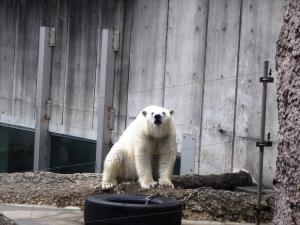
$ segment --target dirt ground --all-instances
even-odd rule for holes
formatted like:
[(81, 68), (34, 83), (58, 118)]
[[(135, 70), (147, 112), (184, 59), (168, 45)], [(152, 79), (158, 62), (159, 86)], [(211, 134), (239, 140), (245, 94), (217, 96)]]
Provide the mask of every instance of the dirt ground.
[[(80, 174), (59, 174), (47, 172), (28, 172), (24, 173), (4, 173), (0, 174), (0, 203), (9, 203), (50, 205), (62, 207), (67, 206), (76, 206), (83, 207), (85, 198), (96, 193), (104, 193), (99, 186), (101, 178), (99, 174), (90, 173)], [(256, 195), (241, 192), (237, 192), (225, 190), (217, 190), (206, 187), (199, 187), (193, 198), (186, 203), (186, 207), (183, 211), (183, 218), (191, 220), (212, 220), (216, 221), (251, 222), (255, 222), (255, 215)], [(181, 201), (195, 189), (184, 189), (175, 185), (175, 189), (163, 189), (157, 188), (149, 190), (142, 190), (136, 182), (122, 184), (111, 190), (107, 193), (132, 193), (147, 194), (157, 193), (164, 196), (175, 198)], [(270, 194), (269, 196), (263, 196), (262, 203), (263, 208), (262, 217), (263, 222), (272, 222), (274, 199)]]

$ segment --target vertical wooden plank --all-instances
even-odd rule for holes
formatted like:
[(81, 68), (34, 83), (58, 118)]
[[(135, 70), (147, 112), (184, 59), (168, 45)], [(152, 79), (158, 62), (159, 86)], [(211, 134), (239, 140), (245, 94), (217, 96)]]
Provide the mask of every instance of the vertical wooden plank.
[(93, 121), (93, 114), (95, 78), (97, 47), (97, 30), (99, 19), (99, 2), (95, 0), (85, 1), (69, 1), (70, 12), (69, 10), (68, 33), (68, 40), (65, 84), (64, 103), (63, 120), (62, 133), (73, 136), (81, 137), (96, 140), (96, 132), (92, 131)]
[[(119, 49), (115, 54), (114, 76), (114, 83), (113, 88), (114, 92), (113, 107), (114, 108), (116, 112), (114, 124), (114, 130), (112, 130), (112, 142), (115, 143), (120, 135), (120, 132), (119, 134), (121, 124), (119, 125), (118, 115), (120, 115), (120, 111), (121, 99), (120, 95), (122, 78), (124, 77), (122, 73), (123, 72), (122, 67), (122, 61), (123, 57), (122, 53), (123, 49), (123, 42), (122, 42), (124, 34), (124, 27), (125, 21), (124, 23), (125, 4), (129, 4), (128, 3), (122, 0), (117, 0), (115, 4), (114, 11), (114, 23), (113, 28), (114, 32), (118, 31), (120, 35), (119, 36)], [(128, 44), (128, 42), (124, 42), (124, 44)], [(129, 31), (130, 33), (130, 28)]]
[(168, 0), (163, 0), (159, 1), (153, 0), (135, 0), (133, 3), (133, 14), (131, 40), (130, 65), (128, 95), (128, 107), (127, 111), (128, 122), (135, 118), (139, 111), (147, 105), (152, 104), (163, 105), (164, 75), (165, 69), (166, 37), (168, 6)]
[(63, 133), (64, 128), (63, 119), (64, 103), (64, 99), (66, 72), (66, 64), (68, 57), (68, 22), (69, 6), (68, 1), (57, 1), (56, 7), (54, 6), (51, 16), (54, 18), (53, 25), (56, 30), (56, 39), (55, 48), (53, 48), (52, 59), (52, 65), (50, 99), (51, 97), (52, 105), (51, 119), (49, 122), (49, 131), (54, 132)]
[(200, 158), (200, 174), (229, 172), (231, 168), (232, 138), (234, 114), (235, 88), (235, 79), (237, 63), (238, 46), (239, 38), (240, 8), (241, 1), (229, 0), (220, 1), (213, 0), (209, 2), (209, 8), (206, 58), (205, 77), (203, 106), (202, 127)]
[[(275, 65), (275, 57), (276, 43), (282, 23), (283, 11), (283, 2), (279, 0), (274, 1), (270, 0), (243, 0), (240, 59), (237, 108), (236, 131), (237, 138), (235, 144), (234, 167), (237, 169), (243, 168), (249, 171), (255, 179), (257, 176), (258, 149), (254, 143), (258, 141), (260, 128), (261, 96), (262, 85), (259, 81), (259, 77), (262, 76), (263, 66), (263, 60), (269, 60), (273, 72), (273, 76), (276, 76), (274, 65)], [(278, 113), (276, 99), (276, 84), (268, 85), (267, 114), (266, 133), (270, 131), (272, 140), (277, 142), (278, 138), (277, 133), (278, 129), (277, 114)], [(265, 148), (264, 175), (263, 184), (271, 186), (275, 171), (275, 166), (277, 151), (277, 144), (274, 144), (272, 148)]]
[[(97, 97), (101, 91), (99, 88), (101, 84), (99, 80), (100, 75), (99, 75), (101, 67), (100, 63), (101, 59), (100, 52), (101, 54), (102, 32), (103, 29), (107, 29), (113, 32), (118, 30), (120, 34), (119, 49), (118, 51), (114, 52), (114, 57), (112, 57), (114, 70), (111, 75), (115, 81), (112, 83), (110, 88), (114, 91), (114, 97), (113, 101), (112, 106), (118, 114), (119, 97), (120, 83), (121, 59), (122, 45), (121, 39), (123, 35), (123, 27), (124, 1), (120, 0), (114, 0), (112, 1), (103, 1), (100, 7), (99, 14), (100, 12), (98, 31), (98, 40), (97, 47), (98, 51), (97, 62), (96, 79), (95, 96), (94, 109), (93, 128), (97, 133), (98, 122), (98, 118), (99, 118), (98, 114), (100, 109), (98, 105)], [(115, 141), (118, 137), (117, 130), (117, 119), (113, 126), (112, 136)]]
[(34, 165), (33, 167), (34, 171), (42, 170), (50, 167), (50, 151), (49, 147), (50, 143), (48, 131), (48, 124), (49, 126), (48, 117), (48, 103), (50, 91), (50, 81), (51, 65), (51, 61), (52, 47), (50, 47), (49, 36), (50, 38), (50, 27), (40, 27), (39, 44), (39, 51), (38, 66), (37, 81), (36, 104), (36, 120), (35, 133), (34, 156)]
[(12, 2), (8, 0), (3, 0), (5, 1), (0, 1), (0, 26), (2, 30), (0, 37), (0, 122), (4, 123), (10, 120), (12, 115), (12, 110), (13, 86), (14, 64), (14, 51), (15, 47), (16, 27), (16, 15), (17, 7), (16, 2)]
[(120, 75), (120, 83), (118, 99), (119, 103), (116, 118), (116, 123), (115, 127), (117, 132), (114, 136), (113, 141), (115, 141), (117, 135), (118, 137), (122, 134), (126, 127), (127, 117), (128, 90), (130, 59), (131, 35), (132, 17), (132, 4), (133, 4), (132, 0), (126, 0), (125, 3), (124, 15), (123, 34), (122, 43), (121, 62), (122, 60)]
[[(97, 58), (96, 65), (95, 78), (96, 82), (94, 90), (94, 103), (93, 126), (93, 130), (96, 134), (97, 133), (99, 124), (99, 112), (103, 109), (98, 105), (101, 91), (100, 75), (101, 67), (102, 67), (101, 63), (102, 35), (102, 33), (103, 29), (107, 29), (111, 31), (113, 30), (114, 23), (114, 19), (117, 13), (113, 10), (116, 6), (116, 0), (112, 0), (114, 1), (103, 1), (100, 5), (98, 10), (99, 14), (99, 23), (97, 29)], [(110, 75), (114, 77), (114, 73)], [(113, 89), (113, 85), (109, 88)], [(115, 61), (114, 57), (112, 60)], [(97, 136), (98, 138), (98, 133)]]
[(41, 1), (21, 1), (18, 2), (18, 10), (16, 30), (16, 34), (14, 68), (14, 84), (13, 91), (12, 114), (13, 119), (12, 124), (33, 128), (35, 127), (35, 104), (36, 82), (37, 71), (38, 51), (39, 30), (41, 17)]
[(204, 69), (205, 53), (206, 23), (207, 19), (208, 1), (204, 0), (183, 1), (171, 0), (169, 6), (169, 17), (167, 39), (167, 50), (166, 63), (165, 84), (164, 107), (175, 110), (175, 118), (177, 130), (178, 144), (178, 150), (181, 151), (181, 144), (183, 133), (188, 133), (193, 134), (196, 138), (197, 145), (199, 146), (200, 124), (201, 114), (203, 77)]

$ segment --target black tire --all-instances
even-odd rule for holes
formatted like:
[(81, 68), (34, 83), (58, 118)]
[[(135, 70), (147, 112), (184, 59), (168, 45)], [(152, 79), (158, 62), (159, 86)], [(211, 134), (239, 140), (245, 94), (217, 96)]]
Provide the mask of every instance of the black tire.
[(181, 225), (181, 215), (182, 205), (179, 201), (164, 197), (158, 196), (151, 200), (149, 204), (145, 205), (147, 195), (129, 195), (125, 194), (121, 195), (113, 194), (100, 194), (102, 195), (97, 195), (86, 198), (84, 208), (84, 220), (86, 225)]

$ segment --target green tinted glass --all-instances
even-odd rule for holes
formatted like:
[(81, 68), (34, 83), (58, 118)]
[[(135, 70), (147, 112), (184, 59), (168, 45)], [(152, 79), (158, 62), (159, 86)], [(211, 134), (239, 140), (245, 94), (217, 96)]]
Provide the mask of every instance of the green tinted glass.
[(181, 159), (179, 156), (176, 156), (176, 161), (175, 162), (173, 171), (173, 175), (180, 175), (180, 171)]
[(34, 132), (10, 127), (0, 126), (0, 172), (12, 172), (31, 171), (33, 168), (33, 163), (34, 141)]
[(51, 158), (50, 162), (52, 170), (50, 171), (60, 173), (72, 173), (91, 172), (95, 172), (95, 164), (96, 144), (95, 142), (91, 142), (84, 140), (67, 137), (57, 136), (51, 135)]

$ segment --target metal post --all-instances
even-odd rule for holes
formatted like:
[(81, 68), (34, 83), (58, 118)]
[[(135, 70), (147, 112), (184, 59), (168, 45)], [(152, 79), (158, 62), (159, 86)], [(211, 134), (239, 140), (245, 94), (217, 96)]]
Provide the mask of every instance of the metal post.
[(113, 97), (114, 63), (113, 38), (113, 32), (103, 28), (102, 33), (101, 53), (100, 70), (99, 82), (98, 104), (98, 119), (97, 138), (96, 155), (96, 159), (95, 172), (101, 172), (103, 168), (103, 164), (106, 156), (110, 148), (111, 136), (111, 131), (113, 128), (110, 123), (114, 116), (112, 115), (114, 111), (112, 107), (113, 105)]
[(34, 161), (33, 170), (36, 171), (45, 169), (50, 167), (50, 151), (49, 147), (50, 143), (49, 138), (48, 129), (51, 107), (50, 109), (51, 102), (49, 98), (50, 92), (51, 61), (53, 42), (54, 28), (46, 27), (40, 27), (39, 45), (38, 68), (37, 76), (36, 99), (36, 120), (35, 133), (34, 156)]
[(271, 146), (272, 144), (273, 143), (269, 141), (265, 142), (265, 132), (266, 114), (266, 110), (267, 90), (267, 86), (268, 82), (273, 82), (273, 78), (272, 77), (268, 77), (269, 61), (265, 61), (264, 64), (264, 76), (259, 81), (263, 83), (262, 102), (261, 121), (260, 142), (256, 143), (257, 147), (259, 147), (259, 162), (258, 167), (259, 165), (258, 172), (258, 179), (257, 194), (257, 198), (256, 219), (256, 224), (259, 225), (260, 223), (261, 203), (262, 185), (263, 169), (263, 165), (264, 147), (267, 146)]

